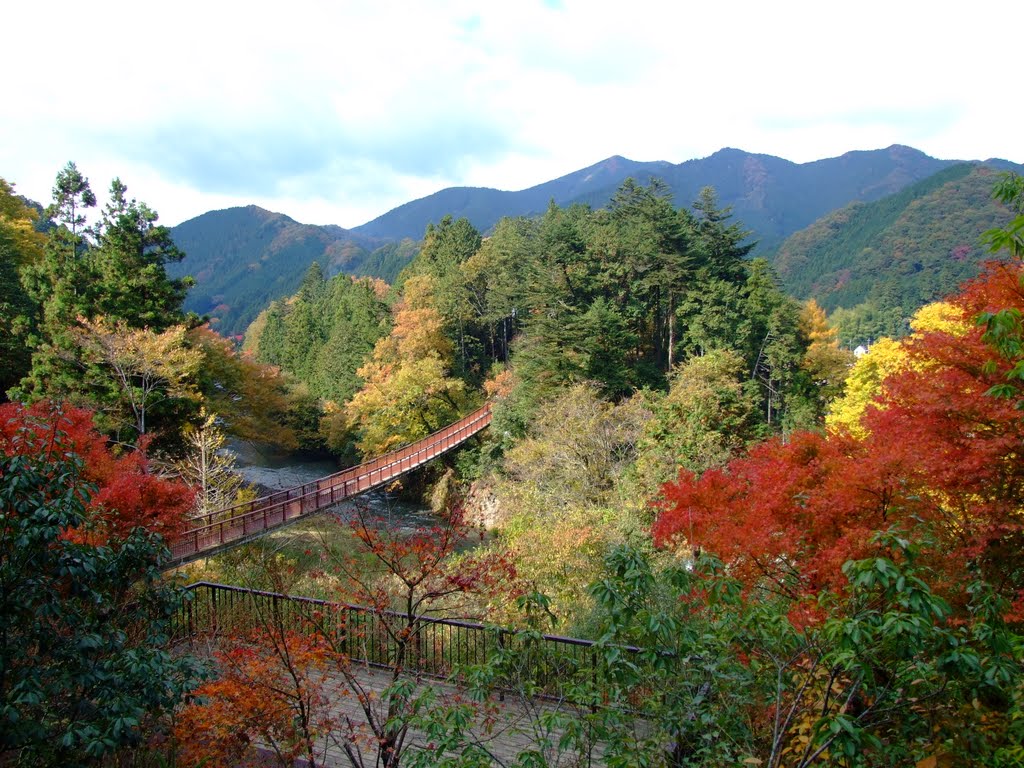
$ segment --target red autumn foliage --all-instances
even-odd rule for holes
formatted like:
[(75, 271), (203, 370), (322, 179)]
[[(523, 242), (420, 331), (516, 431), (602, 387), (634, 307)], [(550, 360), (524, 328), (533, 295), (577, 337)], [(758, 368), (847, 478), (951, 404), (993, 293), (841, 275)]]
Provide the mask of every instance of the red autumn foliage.
[(83, 461), (83, 479), (97, 487), (89, 505), (90, 518), (83, 528), (68, 532), (69, 538), (99, 544), (125, 537), (133, 528), (141, 526), (170, 540), (181, 531), (195, 494), (188, 486), (150, 474), (143, 447), (115, 456), (107, 441), (94, 427), (92, 413), (84, 409), (41, 402), (27, 408), (15, 403), (0, 405), (0, 450), (6, 455), (50, 452), (57, 449), (54, 439), (55, 429), (63, 433), (61, 449), (74, 451)]
[[(452, 561), (472, 533), (464, 521), (461, 508), (457, 507), (446, 513), (440, 524), (406, 531), (382, 519), (372, 519), (364, 508), (357, 506), (355, 515), (346, 522), (366, 555), (371, 555), (398, 586), (398, 604), (414, 613), (428, 608), (434, 612), (445, 609), (448, 599), (461, 595), (487, 596), (511, 588), (516, 579), (515, 567), (507, 553), (487, 551), (483, 554), (468, 553), (460, 557), (457, 568), (452, 567)], [(341, 572), (347, 576), (349, 592), (345, 598), (381, 610), (394, 608), (396, 595), (390, 593), (377, 578), (380, 574), (369, 574), (357, 563), (339, 563)]]
[[(1021, 607), (1021, 585), (1013, 580), (1024, 563), (1024, 463), (1019, 455), (1024, 442), (1024, 416), (1011, 400), (985, 394), (1012, 366), (982, 340), (980, 327), (961, 337), (932, 331), (909, 343), (911, 359), (920, 365), (886, 379), (877, 407), (868, 409), (864, 419), (870, 435), (861, 442), (843, 434), (796, 433), (785, 443), (777, 439), (758, 446), (744, 457), (700, 477), (685, 472), (663, 489), (664, 500), (652, 533), (661, 546), (681, 539), (719, 555), (746, 583), (771, 583), (794, 594), (813, 594), (823, 588), (841, 589), (846, 581), (840, 569), (846, 560), (868, 556), (872, 533), (892, 527), (934, 539), (931, 562), (946, 575), (947, 586), (964, 581), (968, 563), (981, 567), (985, 576)], [(953, 299), (972, 317), (981, 311), (1002, 307), (1024, 309), (1020, 266), (994, 265)]]

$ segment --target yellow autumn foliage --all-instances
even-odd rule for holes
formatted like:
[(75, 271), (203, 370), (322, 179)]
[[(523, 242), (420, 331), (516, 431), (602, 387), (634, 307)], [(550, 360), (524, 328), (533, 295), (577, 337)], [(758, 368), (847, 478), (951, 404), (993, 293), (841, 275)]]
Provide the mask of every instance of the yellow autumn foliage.
[(452, 345), (443, 332), (443, 320), (434, 306), (433, 280), (428, 276), (415, 276), (405, 283), (402, 303), (398, 305), (392, 332), (377, 342), (372, 357), (357, 373), (366, 383), (346, 404), (345, 410), (349, 423), (355, 426), (361, 436), (357, 444), (364, 456), (375, 456), (425, 436), (458, 418), (465, 396), (465, 387), (462, 381), (448, 375), (453, 353)]
[[(912, 365), (921, 371), (927, 367), (927, 361), (911, 362), (905, 342), (883, 337), (872, 346), (868, 352), (856, 361), (846, 381), (845, 394), (833, 402), (826, 419), (827, 429), (834, 431), (846, 431), (858, 438), (866, 437), (867, 432), (862, 422), (865, 411), (883, 392), (884, 380), (907, 369)], [(918, 310), (911, 320), (912, 339), (929, 332), (942, 332), (958, 335), (966, 334), (971, 327), (969, 321), (960, 309), (946, 302), (936, 302), (925, 306)]]

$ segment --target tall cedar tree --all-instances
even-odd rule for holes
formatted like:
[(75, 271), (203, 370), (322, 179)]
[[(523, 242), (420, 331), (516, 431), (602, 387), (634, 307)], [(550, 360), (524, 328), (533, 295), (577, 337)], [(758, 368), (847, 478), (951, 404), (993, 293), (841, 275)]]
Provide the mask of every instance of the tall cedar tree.
[(80, 342), (84, 336), (75, 333), (80, 318), (91, 321), (101, 318), (129, 329), (158, 333), (184, 320), (181, 306), (189, 281), (169, 279), (164, 265), (183, 259), (184, 254), (174, 246), (167, 228), (157, 224), (157, 214), (144, 204), (126, 197), (127, 187), (117, 178), (111, 184), (109, 201), (95, 227), (87, 227), (84, 211), (97, 203), (88, 181), (71, 162), (58, 176), (53, 192), (54, 202), (46, 212), (57, 224), (50, 232), (45, 258), (39, 264), (26, 270), (26, 285), (41, 309), (38, 334), (31, 340), (34, 348), (31, 371), (23, 382), (23, 394), (31, 398), (71, 398), (80, 404), (112, 408), (123, 395), (99, 361), (87, 359)]

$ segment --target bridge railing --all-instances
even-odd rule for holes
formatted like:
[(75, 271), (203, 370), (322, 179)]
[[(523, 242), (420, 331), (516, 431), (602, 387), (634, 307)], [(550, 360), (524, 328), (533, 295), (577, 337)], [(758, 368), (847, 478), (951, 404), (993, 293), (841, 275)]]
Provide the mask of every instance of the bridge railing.
[[(401, 613), (199, 581), (186, 587), (191, 597), (183, 602), (176, 617), (174, 635), (177, 640), (201, 637), (245, 637), (260, 629), (277, 628), (327, 637), (351, 661), (392, 669), (397, 661), (393, 633), (409, 624), (408, 617)], [(521, 681), (529, 681), (531, 688), (542, 695), (563, 696), (570, 681), (582, 679), (597, 680), (604, 674), (603, 653), (595, 641), (489, 627), (479, 623), (417, 615), (412, 640), (406, 647), (403, 670), (437, 678), (448, 678), (454, 670), (486, 664), (506, 650), (505, 658), (515, 660), (515, 667), (502, 667), (501, 685), (516, 690)], [(620, 651), (635, 653), (640, 649), (624, 646)]]
[(226, 508), (192, 518), (193, 527), (176, 538), (171, 545), (173, 561), (178, 562), (198, 553), (218, 548), (224, 545), (276, 527), (289, 520), (308, 514), (379, 486), (455, 447), (487, 426), (491, 419), (490, 405), (485, 405), (458, 421), (414, 443), (383, 455), (370, 461), (311, 482)]

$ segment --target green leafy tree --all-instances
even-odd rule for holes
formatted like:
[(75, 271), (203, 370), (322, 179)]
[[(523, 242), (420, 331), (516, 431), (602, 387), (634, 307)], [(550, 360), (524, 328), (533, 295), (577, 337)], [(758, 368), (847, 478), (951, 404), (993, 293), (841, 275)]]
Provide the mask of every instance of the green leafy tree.
[(705, 355), (692, 358), (673, 371), (669, 393), (653, 398), (650, 406), (654, 417), (644, 424), (643, 435), (638, 443), (636, 473), (640, 479), (645, 497), (653, 497), (662, 484), (676, 478), (681, 466), (696, 473), (724, 464), (757, 435), (757, 419), (758, 399), (745, 375), (743, 360), (732, 350), (713, 350)]
[[(1016, 398), (1018, 408), (1024, 409), (1024, 332), (1024, 323), (1020, 309), (1009, 306), (992, 312), (986, 311), (979, 315), (978, 322), (986, 326), (984, 340), (990, 343), (1004, 359), (1011, 362), (1012, 368), (1004, 375), (1004, 381), (991, 388), (990, 393), (997, 396)], [(1005, 249), (1018, 263), (1024, 260), (1024, 177), (1010, 174), (1003, 177), (992, 194), (1017, 214), (1006, 228), (990, 230), (986, 233), (985, 240), (994, 254)], [(1024, 276), (1018, 279), (1020, 290), (1024, 293)]]
[(162, 584), (160, 569), (170, 556), (160, 537), (141, 528), (101, 545), (81, 536), (89, 521), (88, 502), (97, 489), (83, 480), (84, 460), (72, 452), (57, 419), (38, 423), (29, 419), (18, 426), (5, 423), (0, 460), (0, 762), (28, 766), (75, 766), (93, 764), (122, 747), (139, 743), (151, 717), (170, 711), (193, 683), (197, 669), (192, 659), (166, 651), (170, 621), (181, 599), (179, 592)]
[[(915, 546), (892, 532), (878, 536), (878, 556), (846, 562), (843, 571), (849, 587), (841, 593), (825, 593), (817, 603), (796, 603), (771, 589), (747, 591), (710, 555), (660, 563), (637, 547), (621, 546), (609, 553), (603, 574), (591, 586), (600, 626), (590, 665), (576, 673), (564, 662), (557, 671), (560, 700), (523, 718), (512, 728), (531, 743), (507, 764), (523, 767), (585, 762), (600, 753), (602, 765), (675, 767), (743, 765), (864, 768), (898, 765), (1018, 765), (1022, 758), (1020, 713), (1024, 643), (1000, 615), (1004, 608), (984, 581), (965, 584), (970, 600), (967, 615), (953, 621), (950, 606), (931, 589), (932, 573), (917, 563)], [(534, 695), (545, 688), (534, 672), (544, 669), (536, 629), (503, 640), (503, 650), (467, 676), (478, 699), (500, 685)], [(475, 755), (479, 747), (473, 720), (451, 706), (429, 713), (421, 727), (445, 726), (445, 745), (456, 754)], [(548, 605), (542, 596), (525, 596), (536, 612)], [(467, 759), (452, 765), (486, 765)]]

